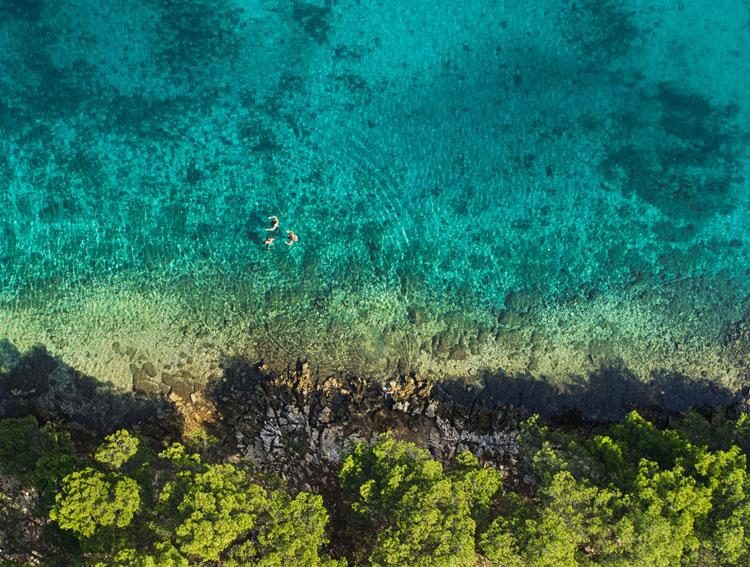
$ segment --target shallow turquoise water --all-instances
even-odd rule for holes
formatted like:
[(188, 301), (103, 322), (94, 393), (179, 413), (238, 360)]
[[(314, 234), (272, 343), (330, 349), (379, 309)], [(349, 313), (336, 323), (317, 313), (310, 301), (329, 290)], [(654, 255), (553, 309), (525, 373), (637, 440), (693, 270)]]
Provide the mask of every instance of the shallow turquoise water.
[[(6, 0), (0, 4), (0, 208), (0, 291), (7, 310), (78, 294), (85, 286), (134, 283), (146, 286), (219, 285), (228, 303), (242, 301), (261, 314), (252, 322), (288, 344), (295, 317), (321, 316), (316, 330), (356, 326), (371, 302), (389, 302), (386, 312), (402, 310), (403, 334), (434, 310), (442, 332), (460, 327), (450, 338), (449, 357), (459, 361), (485, 320), (508, 326), (508, 317), (533, 311), (532, 305), (554, 306), (628, 294), (636, 288), (655, 292), (680, 281), (692, 283), (675, 302), (674, 312), (719, 309), (716, 331), (743, 318), (749, 269), (750, 9), (745, 1), (721, 0), (709, 11), (701, 0), (673, 2), (557, 1), (382, 1), (128, 0), (111, 4), (86, 0)], [(269, 214), (281, 218), (281, 231), (295, 230), (301, 241), (288, 248), (281, 233), (270, 249), (263, 246)], [(367, 323), (380, 347), (362, 346), (379, 356), (389, 349), (388, 329)], [(433, 356), (437, 331), (430, 330), (411, 348)], [(310, 356), (314, 348), (300, 344), (280, 347), (289, 357)], [(374, 291), (376, 297), (350, 312), (339, 306)], [(709, 307), (703, 295), (724, 297), (727, 304)], [(445, 315), (455, 309), (472, 315), (468, 320)], [(502, 341), (497, 328), (486, 322), (493, 341)], [(258, 357), (274, 345), (255, 342)], [(319, 348), (344, 348), (342, 337)], [(224, 324), (208, 317), (206, 327)], [(350, 341), (366, 342), (362, 331)]]

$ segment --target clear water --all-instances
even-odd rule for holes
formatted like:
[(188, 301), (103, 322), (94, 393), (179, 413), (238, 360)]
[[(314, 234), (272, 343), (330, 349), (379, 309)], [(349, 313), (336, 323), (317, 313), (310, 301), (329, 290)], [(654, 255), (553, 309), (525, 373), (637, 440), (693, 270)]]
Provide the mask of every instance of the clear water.
[[(498, 369), (564, 381), (618, 361), (643, 379), (663, 369), (736, 387), (744, 383), (750, 340), (742, 325), (748, 309), (750, 181), (750, 5), (741, 0), (659, 2), (591, 0), (570, 1), (324, 0), (0, 0), (0, 335), (21, 350), (39, 343), (83, 371), (125, 387), (178, 371), (197, 384), (219, 374), (222, 357), (240, 354), (281, 368), (303, 357), (325, 372), (348, 370), (381, 378), (413, 368), (434, 377), (470, 377)], [(263, 246), (270, 214), (282, 221), (274, 246)], [(294, 230), (301, 240), (286, 247), (285, 230)]]

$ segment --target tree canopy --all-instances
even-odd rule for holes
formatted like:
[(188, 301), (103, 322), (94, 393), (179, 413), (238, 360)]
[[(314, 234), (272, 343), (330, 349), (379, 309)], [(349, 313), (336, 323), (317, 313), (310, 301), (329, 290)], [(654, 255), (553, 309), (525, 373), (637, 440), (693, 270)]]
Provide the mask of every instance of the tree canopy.
[[(441, 463), (426, 450), (386, 433), (371, 443), (354, 444), (341, 462), (334, 499), (327, 502), (336, 506), (333, 526), (323, 496), (309, 492), (290, 492), (279, 479), (255, 473), (244, 463), (222, 459), (214, 449), (202, 456), (179, 442), (159, 447), (157, 441), (126, 430), (111, 433), (93, 451), (76, 446), (65, 432), (30, 418), (0, 420), (0, 473), (39, 495), (33, 510), (5, 485), (0, 485), (0, 564), (10, 564), (25, 536), (18, 526), (47, 516), (52, 522), (42, 533), (45, 565), (80, 565), (126, 567), (251, 566), (264, 567), (344, 567), (347, 563), (367, 567), (473, 567), (480, 564), (502, 567), (743, 567), (750, 564), (750, 481), (747, 470), (748, 419), (712, 424), (692, 414), (672, 428), (660, 428), (634, 412), (619, 424), (571, 433), (544, 427), (534, 418), (520, 427), (519, 461), (504, 473), (464, 451)], [(332, 533), (336, 546), (328, 545)]]
[(493, 469), (482, 469), (477, 460), (467, 454), (460, 457), (461, 466), (452, 474), (446, 474), (442, 465), (430, 457), (429, 453), (410, 443), (399, 441), (387, 434), (372, 445), (359, 444), (342, 464), (340, 475), (342, 490), (363, 534), (373, 534), (367, 560), (371, 566), (413, 565), (418, 566), (469, 566), (475, 563), (474, 536), (476, 525), (472, 510), (485, 507), (500, 485), (500, 475)]
[(541, 435), (545, 439), (533, 458), (538, 483), (532, 498), (520, 499), (513, 495), (504, 495), (508, 512), (497, 517), (480, 537), (480, 548), (494, 565), (563, 566), (627, 566), (668, 567), (678, 565), (710, 567), (747, 565), (749, 560), (750, 504), (746, 454), (737, 446), (714, 451), (693, 442), (687, 435), (676, 430), (661, 430), (634, 412), (606, 433), (593, 436), (581, 442), (573, 437)]

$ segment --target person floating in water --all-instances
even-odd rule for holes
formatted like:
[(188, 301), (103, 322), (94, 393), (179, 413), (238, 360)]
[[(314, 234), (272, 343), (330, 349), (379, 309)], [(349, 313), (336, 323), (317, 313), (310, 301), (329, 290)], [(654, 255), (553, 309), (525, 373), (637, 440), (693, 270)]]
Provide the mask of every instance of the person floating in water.
[(286, 245), (291, 246), (295, 243), (299, 241), (299, 237), (298, 236), (295, 232), (291, 231), (287, 231), (287, 240), (285, 243)]
[(269, 216), (268, 219), (271, 220), (271, 227), (264, 230), (269, 231), (273, 232), (277, 230), (280, 224), (279, 220), (277, 216)]
[(266, 238), (263, 243), (266, 247), (269, 247), (273, 245), (275, 238), (276, 237), (270, 236)]

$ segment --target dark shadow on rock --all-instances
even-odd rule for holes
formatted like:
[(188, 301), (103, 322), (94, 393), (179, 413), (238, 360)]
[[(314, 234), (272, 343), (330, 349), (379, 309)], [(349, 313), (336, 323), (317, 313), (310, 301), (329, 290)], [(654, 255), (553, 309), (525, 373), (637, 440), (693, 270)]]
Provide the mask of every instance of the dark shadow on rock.
[(298, 363), (296, 367), (281, 375), (272, 372), (260, 362), (253, 362), (240, 356), (223, 360), (224, 376), (208, 393), (208, 398), (212, 400), (223, 422), (230, 426), (239, 422), (250, 428), (261, 432), (270, 418), (303, 434), (313, 423), (335, 424), (346, 423), (362, 415), (370, 417), (384, 409), (384, 398), (381, 386), (374, 382), (348, 374), (327, 377), (323, 380), (317, 380), (306, 364)]
[(587, 377), (572, 377), (561, 387), (548, 378), (525, 375), (510, 375), (502, 371), (484, 373), (478, 381), (448, 380), (432, 383), (416, 375), (401, 376), (394, 387), (385, 389), (378, 383), (351, 375), (318, 376), (304, 363), (281, 374), (272, 373), (262, 365), (239, 357), (224, 361), (224, 378), (215, 384), (207, 396), (215, 405), (219, 418), (217, 433), (246, 454), (258, 462), (276, 466), (285, 461), (290, 464), (313, 453), (315, 462), (336, 461), (351, 441), (370, 439), (380, 431), (395, 430), (404, 438), (417, 437), (437, 455), (451, 454), (462, 447), (474, 445), (483, 450), (505, 442), (500, 433), (514, 430), (522, 420), (537, 413), (545, 422), (560, 426), (593, 425), (619, 421), (634, 409), (651, 419), (663, 421), (690, 410), (699, 410), (702, 414), (729, 413), (742, 402), (742, 393), (736, 394), (707, 380), (694, 380), (677, 373), (657, 369), (649, 382), (642, 382), (622, 362), (603, 365)]
[(182, 418), (170, 401), (161, 396), (148, 396), (115, 390), (110, 384), (79, 373), (59, 359), (52, 356), (42, 347), (35, 347), (23, 354), (7, 340), (0, 340), (0, 418), (17, 417), (32, 415), (43, 421), (49, 421), (100, 437), (121, 428), (135, 429), (155, 438), (168, 439), (178, 438), (182, 430)]
[[(438, 458), (447, 459), (466, 448), (486, 458), (500, 461), (513, 458), (518, 449), (515, 437), (521, 420), (538, 413), (544, 422), (561, 427), (580, 427), (619, 421), (632, 409), (659, 423), (667, 423), (670, 418), (695, 408), (707, 415), (730, 410), (741, 397), (706, 380), (692, 380), (675, 372), (655, 371), (650, 382), (640, 381), (622, 362), (603, 365), (587, 377), (570, 377), (564, 385), (557, 385), (547, 378), (486, 371), (478, 381), (448, 380), (432, 383), (414, 374), (401, 377), (386, 388), (376, 382), (348, 374), (320, 376), (302, 362), (278, 375), (262, 365), (239, 357), (224, 360), (224, 376), (206, 395), (214, 404), (218, 418), (214, 433), (224, 440), (226, 448), (240, 453), (262, 466), (273, 469), (299, 488), (328, 476), (354, 441), (368, 441), (386, 430), (403, 439), (412, 440), (429, 449)], [(315, 489), (326, 491), (323, 481)]]
[(621, 420), (632, 409), (661, 426), (688, 410), (697, 409), (705, 415), (732, 415), (747, 398), (747, 392), (735, 394), (706, 380), (692, 380), (675, 372), (655, 371), (650, 381), (642, 382), (622, 363), (605, 364), (586, 377), (570, 377), (562, 387), (545, 378), (488, 371), (472, 382), (458, 379), (432, 383), (415, 374), (404, 375), (384, 386), (374, 381), (343, 373), (332, 375), (320, 374), (303, 362), (278, 374), (261, 364), (241, 358), (223, 360), (224, 377), (212, 385), (205, 397), (214, 404), (217, 419), (213, 433), (223, 440), (222, 449), (246, 457), (264, 469), (276, 472), (295, 489), (316, 489), (332, 506), (337, 502), (336, 475), (341, 459), (355, 442), (371, 441), (384, 430), (429, 449), (435, 458), (447, 462), (466, 448), (482, 459), (511, 467), (521, 456), (518, 441), (519, 423), (537, 413), (545, 423), (564, 428), (589, 427)]
[(660, 370), (652, 373), (651, 391), (652, 397), (652, 405), (670, 413), (679, 413), (694, 409), (706, 414), (710, 414), (721, 408), (730, 408), (740, 402), (743, 397), (743, 393), (734, 393), (706, 379), (696, 380), (691, 380), (677, 373), (671, 373), (665, 370)]
[(597, 369), (586, 378), (574, 377), (564, 386), (557, 386), (551, 380), (524, 375), (509, 375), (501, 371), (492, 373), (486, 372), (481, 378), (479, 386), (468, 385), (459, 379), (438, 383), (434, 391), (444, 408), (450, 412), (463, 411), (474, 417), (483, 413), (499, 412), (505, 414), (512, 408), (523, 418), (537, 413), (547, 422), (569, 422), (577, 417), (580, 422), (603, 423), (621, 420), (631, 410), (652, 414), (674, 415), (695, 409), (707, 414), (730, 408), (738, 402), (738, 395), (706, 379), (695, 380), (674, 372), (655, 370), (649, 382), (641, 381), (622, 363), (610, 363)]
[(223, 361), (224, 377), (206, 394), (215, 406), (218, 421), (213, 432), (228, 446), (260, 465), (277, 471), (296, 488), (304, 488), (306, 483), (316, 483), (316, 489), (324, 493), (336, 487), (331, 476), (331, 463), (337, 463), (354, 441), (370, 441), (381, 432), (392, 431), (399, 437), (424, 443), (434, 422), (425, 415), (429, 399), (429, 389), (425, 381), (417, 382), (414, 377), (402, 381), (403, 391), (410, 394), (389, 396), (377, 382), (345, 373), (320, 377), (302, 362), (282, 374), (273, 373), (263, 365), (243, 358), (231, 358)]

